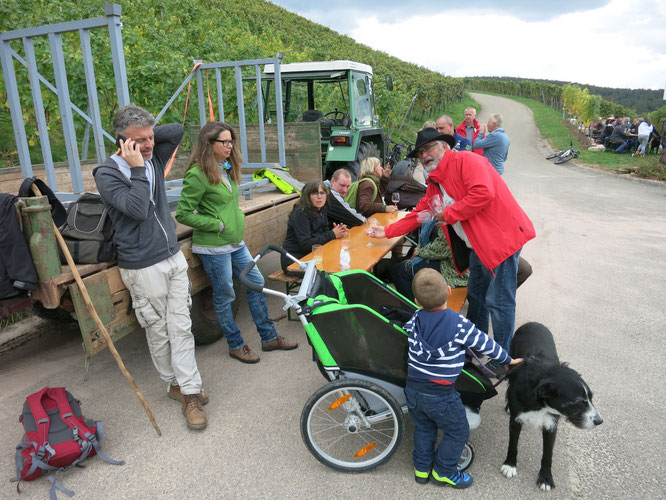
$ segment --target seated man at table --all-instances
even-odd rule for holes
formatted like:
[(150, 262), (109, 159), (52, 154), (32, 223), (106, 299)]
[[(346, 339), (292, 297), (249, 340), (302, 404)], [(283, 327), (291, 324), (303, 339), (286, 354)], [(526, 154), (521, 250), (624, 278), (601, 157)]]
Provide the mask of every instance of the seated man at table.
[(349, 228), (361, 225), (365, 222), (366, 217), (359, 213), (346, 202), (344, 198), (352, 184), (352, 179), (350, 173), (345, 168), (340, 168), (334, 172), (330, 180), (324, 181), (330, 190), (328, 213), (329, 228), (333, 229), (333, 224), (344, 224)]
[(614, 149), (616, 153), (622, 153), (626, 149), (629, 144), (629, 136), (627, 135), (628, 129), (625, 124), (623, 119), (619, 118), (616, 122), (615, 126), (609, 140), (612, 149)]

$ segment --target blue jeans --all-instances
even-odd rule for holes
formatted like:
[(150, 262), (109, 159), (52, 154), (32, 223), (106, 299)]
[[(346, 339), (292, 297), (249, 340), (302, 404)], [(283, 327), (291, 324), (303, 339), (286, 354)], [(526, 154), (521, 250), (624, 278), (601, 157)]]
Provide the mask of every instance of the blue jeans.
[(629, 145), (629, 140), (625, 140), (622, 144), (615, 149), (615, 153), (622, 153)]
[[(213, 302), (219, 324), (231, 350), (239, 349), (245, 345), (243, 338), (233, 316), (231, 305), (235, 298), (232, 275), (238, 276), (252, 258), (246, 246), (231, 253), (215, 255), (198, 254), (211, 284), (213, 289)], [(261, 338), (262, 343), (270, 342), (279, 336), (269, 317), (264, 293), (262, 293), (246, 289), (247, 300), (253, 321)], [(256, 265), (248, 275), (250, 281), (263, 287), (265, 282)]]
[(515, 322), (515, 302), (517, 283), (517, 273), (520, 250), (499, 264), (494, 270), (487, 269), (481, 262), (474, 251), (471, 252), (469, 261), (470, 275), (467, 286), (469, 305), (467, 315), (468, 319), (484, 332), (488, 333), (489, 325), (489, 316), (492, 321), (494, 341), (508, 351), (514, 330)]
[[(465, 445), (469, 437), (469, 427), (465, 411), (458, 393), (452, 386), (444, 388), (446, 392), (436, 395), (419, 392), (409, 388), (409, 382), (405, 390), (409, 412), (414, 424), (414, 447), (413, 456), (414, 468), (421, 472), (429, 472), (432, 468), (440, 476), (448, 476), (456, 472), (458, 463)], [(437, 449), (435, 447), (439, 428), (443, 431), (443, 437)]]
[(424, 268), (430, 268), (440, 272), (440, 261), (425, 260), (417, 257), (417, 258), (400, 262), (394, 265), (391, 270), (391, 279), (397, 291), (409, 300), (414, 301), (414, 294), (412, 288), (412, 284), (415, 274), (420, 270)]

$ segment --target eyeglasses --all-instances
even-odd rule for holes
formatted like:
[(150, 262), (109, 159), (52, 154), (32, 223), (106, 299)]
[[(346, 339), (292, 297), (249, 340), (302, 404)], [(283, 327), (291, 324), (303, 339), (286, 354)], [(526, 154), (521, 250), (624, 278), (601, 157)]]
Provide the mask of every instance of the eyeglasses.
[(326, 196), (327, 193), (323, 191), (317, 191), (319, 192), (315, 192), (311, 193), (311, 196)]
[(221, 143), (223, 146), (228, 147), (233, 147), (234, 145), (234, 140), (221, 140), (215, 139), (212, 141)]
[(440, 142), (436, 141), (433, 142), (427, 145), (416, 150), (416, 156), (417, 158), (421, 157), (424, 153), (428, 153), (433, 150), (436, 146), (440, 144)]

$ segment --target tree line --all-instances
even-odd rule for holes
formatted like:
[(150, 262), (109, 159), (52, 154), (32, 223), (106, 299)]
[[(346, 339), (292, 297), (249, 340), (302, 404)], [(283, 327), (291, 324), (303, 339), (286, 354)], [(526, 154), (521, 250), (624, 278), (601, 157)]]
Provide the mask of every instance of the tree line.
[(634, 118), (638, 117), (649, 118), (658, 125), (666, 115), (666, 106), (661, 107), (649, 113), (640, 114), (634, 109), (621, 105), (590, 92), (589, 88), (583, 88), (575, 84), (566, 84), (562, 85), (542, 80), (522, 80), (511, 78), (465, 78), (465, 87), (469, 89), (530, 98), (544, 103), (557, 110), (564, 110), (568, 114), (587, 126), (599, 117), (617, 116)]

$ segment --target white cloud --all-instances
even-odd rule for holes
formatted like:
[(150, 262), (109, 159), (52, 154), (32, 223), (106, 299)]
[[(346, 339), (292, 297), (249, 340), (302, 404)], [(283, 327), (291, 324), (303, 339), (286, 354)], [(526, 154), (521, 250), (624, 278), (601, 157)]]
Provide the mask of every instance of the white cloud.
[(608, 3), (600, 2), (579, 4), (594, 6), (588, 10), (570, 11), (574, 7), (563, 8), (563, 15), (546, 8), (541, 22), (533, 12), (541, 3), (533, 1), (530, 15), (517, 17), (514, 13), (521, 2), (507, 2), (513, 6), (503, 14), (497, 9), (485, 10), (476, 8), (474, 3), (465, 5), (464, 9), (452, 8), (450, 2), (437, 13), (426, 13), (416, 7), (410, 11), (409, 4), (403, 4), (404, 16), (396, 21), (361, 3), (356, 3), (357, 12), (352, 16), (348, 11), (343, 20), (329, 11), (325, 16), (305, 7), (308, 17), (336, 29), (336, 23), (350, 28), (344, 31), (355, 40), (400, 58), (454, 76), (508, 76), (562, 80), (609, 87), (662, 88), (666, 75), (666, 38), (663, 33), (666, 22), (666, 2), (656, 0), (614, 1)]

